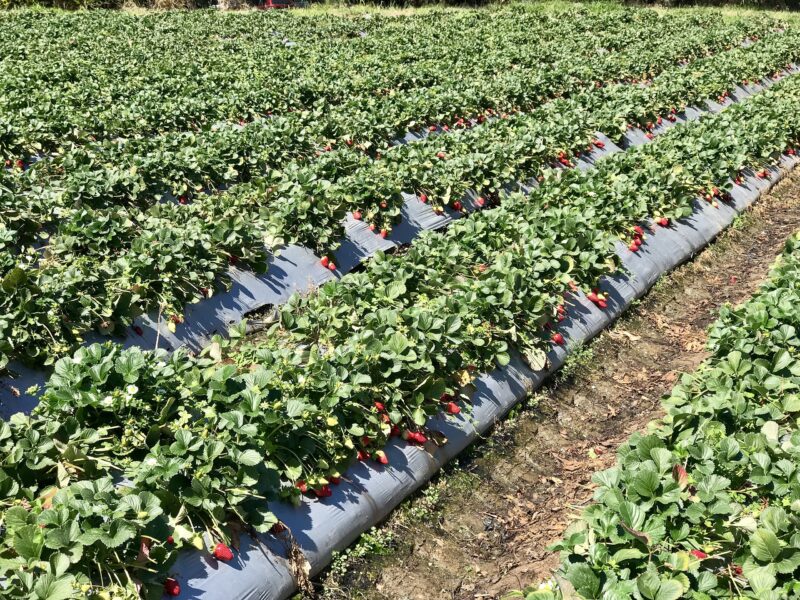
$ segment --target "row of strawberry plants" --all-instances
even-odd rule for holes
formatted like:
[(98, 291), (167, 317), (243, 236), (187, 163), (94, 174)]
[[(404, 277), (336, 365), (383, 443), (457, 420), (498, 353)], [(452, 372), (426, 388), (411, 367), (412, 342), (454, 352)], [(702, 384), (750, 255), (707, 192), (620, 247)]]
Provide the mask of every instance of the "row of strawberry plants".
[[(219, 120), (237, 120), (314, 108), (331, 117), (322, 129), (326, 136), (374, 139), (404, 131), (409, 124), (495, 107), (522, 105), (574, 89), (575, 85), (617, 78), (615, 62), (626, 63), (631, 74), (644, 79), (662, 60), (664, 50), (685, 60), (766, 32), (777, 24), (769, 19), (724, 21), (708, 15), (659, 16), (652, 11), (573, 11), (554, 15), (518, 8), (480, 16), (441, 13), (428, 17), (365, 20), (335, 17), (311, 20), (280, 15), (218, 16), (204, 13), (134, 17), (127, 15), (48, 15), (19, 13), (0, 21), (0, 90), (0, 112), (4, 122), (0, 129), (0, 157), (60, 149), (74, 142), (152, 134), (160, 131), (205, 128)], [(124, 35), (127, 45), (108, 43)], [(285, 34), (298, 41), (287, 48)]]
[[(666, 69), (645, 86), (615, 85), (577, 94), (523, 114), (509, 115), (482, 127), (433, 138), (393, 149), (383, 159), (355, 169), (339, 179), (316, 175), (325, 165), (305, 165), (299, 169), (303, 176), (293, 173), (272, 184), (266, 195), (259, 191), (257, 202), (269, 204), (269, 229), (273, 235), (311, 247), (321, 253), (332, 250), (343, 235), (343, 226), (337, 226), (348, 213), (358, 213), (375, 225), (376, 231), (390, 232), (400, 212), (403, 191), (416, 193), (437, 210), (449, 207), (461, 211), (464, 194), (470, 189), (493, 200), (509, 182), (522, 181), (540, 175), (540, 169), (556, 163), (571, 164), (575, 156), (590, 148), (597, 131), (617, 141), (626, 130), (634, 125), (650, 128), (664, 120), (673, 120), (689, 105), (711, 98), (724, 100), (737, 84), (759, 80), (777, 73), (800, 58), (800, 36), (794, 31), (767, 37), (749, 48), (739, 48), (699, 60), (686, 67)], [(334, 184), (313, 191), (314, 205), (302, 201), (308, 193), (298, 182), (331, 179)]]
[(718, 115), (674, 130), (650, 145), (604, 159), (593, 171), (552, 171), (530, 196), (514, 195), (497, 208), (458, 222), (442, 234), (429, 233), (403, 256), (377, 256), (364, 271), (327, 284), (310, 297), (295, 297), (279, 311), (277, 322), (258, 339), (243, 339), (241, 329), (228, 340), (218, 339), (198, 356), (94, 344), (59, 362), (32, 417), (18, 415), (0, 426), (0, 500), (6, 532), (0, 539), (0, 568), (10, 597), (47, 597), (41, 589), (58, 589), (62, 596), (97, 597), (103, 587), (133, 596), (140, 580), (146, 593), (177, 592), (181, 582), (165, 578), (179, 548), (205, 547), (199, 531), (211, 533), (216, 560), (232, 557), (224, 541), (238, 526), (264, 531), (277, 527), (267, 501), (308, 492), (324, 498), (354, 457), (387, 463), (381, 448), (390, 435), (400, 433), (412, 443), (447, 442), (424, 428), (426, 417), (445, 407), (453, 414), (462, 410), (459, 391), (479, 372), (507, 362), (512, 344), (537, 363), (548, 344), (562, 341), (546, 323), (560, 316), (564, 292), (570, 285), (590, 288), (600, 275), (617, 268), (613, 245), (619, 235), (634, 235), (635, 223), (653, 214), (674, 218), (691, 212), (690, 203), (701, 189), (724, 188), (745, 164), (755, 164), (800, 139), (800, 129), (790, 117), (800, 108), (800, 79), (790, 79)]
[[(572, 585), (578, 597), (650, 600), (732, 598), (781, 599), (797, 597), (800, 590), (798, 571), (800, 567), (800, 483), (798, 479), (800, 390), (800, 235), (794, 235), (767, 282), (754, 298), (737, 308), (725, 307), (709, 334), (711, 357), (692, 374), (686, 374), (663, 403), (667, 416), (649, 428), (647, 434), (636, 434), (619, 449), (617, 465), (592, 477), (596, 484), (595, 501), (569, 529), (554, 548), (562, 551), (563, 562), (558, 575)], [(552, 583), (509, 596), (540, 600), (568, 597)]]
[[(77, 204), (100, 207), (118, 204), (148, 205), (158, 200), (166, 190), (176, 197), (188, 197), (213, 188), (263, 173), (279, 173), (292, 158), (300, 165), (315, 159), (322, 151), (332, 149), (345, 169), (362, 163), (356, 147), (331, 145), (331, 123), (338, 118), (340, 124), (364, 120), (349, 110), (337, 117), (336, 108), (317, 106), (310, 110), (269, 118), (261, 116), (247, 122), (221, 124), (199, 131), (169, 131), (153, 137), (109, 140), (66, 148), (27, 167), (24, 163), (0, 173), (0, 185), (8, 190), (0, 210), (7, 229), (15, 230), (20, 243), (30, 239), (42, 225), (63, 216), (66, 207)], [(708, 45), (718, 50), (734, 42), (720, 40), (720, 36), (713, 27), (709, 32), (700, 28), (685, 36), (675, 36), (681, 43), (663, 44), (659, 37), (649, 36), (619, 53), (600, 54), (586, 65), (587, 73), (602, 73), (605, 80), (640, 76), (642, 68), (638, 61), (645, 57), (654, 63), (646, 73), (658, 72), (691, 53), (705, 54)], [(574, 56), (548, 68), (538, 67), (550, 79), (565, 78), (560, 84), (541, 82), (527, 70), (511, 69), (499, 79), (517, 93), (530, 89), (540, 89), (519, 108), (528, 107), (547, 97), (578, 88), (579, 81), (569, 75)], [(353, 99), (353, 104), (374, 120), (378, 116), (384, 127), (395, 128), (390, 115), (392, 105), (410, 119), (418, 118), (407, 112), (406, 104), (394, 94), (380, 107), (359, 97)], [(451, 97), (446, 101), (455, 111), (459, 110), (459, 102)], [(428, 94), (417, 94), (421, 102), (427, 102)], [(569, 56), (570, 44), (562, 42)], [(352, 137), (348, 135), (346, 140), (355, 146)]]
[[(750, 48), (730, 51), (680, 69), (668, 70), (645, 88), (620, 86), (552, 103), (529, 114), (485, 124), (480, 128), (407, 146), (372, 164), (354, 152), (351, 164), (342, 164), (343, 153), (321, 156), (316, 169), (286, 168), (283, 177), (214, 196), (203, 196), (184, 206), (164, 203), (144, 213), (118, 207), (102, 212), (83, 207), (63, 215), (57, 234), (52, 237), (43, 257), (32, 249), (24, 260), (7, 250), (8, 283), (4, 303), (5, 342), (0, 348), (5, 354), (23, 356), (32, 361), (52, 360), (70, 350), (89, 326), (107, 333), (123, 329), (132, 316), (151, 306), (164, 306), (167, 317), (180, 314), (183, 305), (212, 293), (216, 279), (233, 257), (256, 267), (264, 263), (262, 229), (269, 231), (274, 239), (282, 235), (325, 249), (344, 233), (338, 222), (351, 209), (386, 232), (400, 211), (402, 182), (421, 192), (436, 209), (455, 204), (465, 189), (480, 189), (494, 202), (503, 183), (540, 176), (559, 149), (571, 154), (587, 145), (597, 129), (618, 130), (622, 116), (629, 119), (635, 105), (640, 119), (651, 118), (677, 103), (678, 108), (709, 92), (722, 93), (743, 76), (759, 77), (796, 58), (796, 36), (788, 33), (763, 40)], [(435, 158), (438, 152), (446, 152), (446, 162)]]

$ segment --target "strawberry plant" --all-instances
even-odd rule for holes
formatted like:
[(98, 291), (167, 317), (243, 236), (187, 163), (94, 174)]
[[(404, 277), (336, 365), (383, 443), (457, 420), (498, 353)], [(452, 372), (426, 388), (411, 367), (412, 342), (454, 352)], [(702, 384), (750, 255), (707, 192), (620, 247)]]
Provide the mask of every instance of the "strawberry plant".
[[(595, 502), (570, 526), (556, 549), (561, 550), (563, 561), (558, 576), (570, 582), (579, 598), (630, 598), (655, 600), (662, 598), (791, 598), (799, 592), (796, 572), (800, 564), (800, 545), (796, 536), (800, 495), (797, 479), (797, 413), (800, 409), (798, 386), (800, 363), (797, 359), (800, 297), (800, 236), (794, 235), (764, 288), (751, 300), (738, 308), (725, 307), (709, 334), (710, 357), (695, 373), (686, 375), (664, 401), (667, 416), (651, 428), (651, 434), (636, 434), (620, 448), (616, 466), (595, 475)], [(559, 588), (533, 587), (509, 596), (543, 600), (563, 597)]]

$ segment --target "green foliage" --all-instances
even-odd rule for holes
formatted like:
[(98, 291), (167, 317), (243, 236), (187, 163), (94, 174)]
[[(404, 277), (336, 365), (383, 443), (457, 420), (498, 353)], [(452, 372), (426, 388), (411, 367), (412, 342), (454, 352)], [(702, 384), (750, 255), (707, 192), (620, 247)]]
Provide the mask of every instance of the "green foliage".
[[(800, 407), (800, 336), (800, 235), (793, 236), (769, 281), (754, 298), (738, 308), (725, 308), (709, 334), (712, 357), (693, 374), (684, 376), (664, 403), (668, 415), (648, 434), (636, 434), (620, 449), (616, 466), (595, 476), (595, 503), (572, 525), (556, 548), (562, 551), (563, 563), (559, 573), (582, 598), (629, 598), (655, 600), (730, 598), (789, 598), (797, 596), (797, 570), (800, 565), (800, 487), (797, 476), (800, 445), (797, 418)], [(538, 599), (534, 587), (518, 594)]]
[[(45, 30), (66, 28), (55, 47), (75, 62), (71, 24), (86, 18), (98, 40), (80, 38), (91, 52), (72, 67), (88, 75), (48, 111), (21, 113), (13, 93), (3, 97), (15, 133), (2, 139), (19, 150), (49, 153), (28, 169), (12, 165), (0, 172), (0, 353), (55, 363), (40, 404), (30, 417), (17, 416), (0, 426), (0, 579), (9, 598), (135, 597), (140, 580), (144, 594), (157, 596), (179, 550), (271, 530), (269, 503), (278, 499), (299, 502), (302, 493), (324, 495), (356, 457), (377, 459), (390, 435), (422, 432), (444, 444), (439, 434), (423, 429), (449, 398), (466, 401), (477, 374), (508, 363), (514, 349), (541, 366), (569, 287), (590, 289), (599, 277), (619, 268), (613, 245), (650, 217), (689, 215), (696, 195), (719, 188), (719, 202), (743, 168), (773, 165), (779, 153), (800, 141), (800, 82), (793, 78), (709, 118), (668, 131), (651, 144), (601, 160), (591, 172), (555, 168), (592, 142), (599, 125), (621, 132), (629, 120), (665, 118), (705, 93), (724, 94), (745, 73), (749, 77), (775, 73), (796, 53), (795, 33), (775, 30), (775, 21), (721, 23), (692, 15), (664, 20), (648, 10), (611, 12), (597, 38), (580, 34), (591, 21), (579, 10), (574, 18), (547, 22), (556, 33), (551, 44), (537, 38), (542, 32), (524, 8), (489, 25), (513, 33), (496, 54), (454, 43), (412, 49), (467, 60), (465, 71), (453, 75), (434, 60), (406, 70), (403, 52), (377, 61), (363, 50), (372, 47), (380, 57), (400, 38), (431, 42), (444, 30), (440, 20), (296, 23), (293, 16), (230, 16), (231, 37), (206, 33), (217, 52), (208, 60), (231, 69), (224, 76), (239, 77), (228, 56), (253, 47), (250, 38), (281, 38), (268, 34), (277, 24), (296, 26), (293, 36), (316, 62), (305, 76), (281, 80), (292, 61), (276, 53), (276, 68), (254, 69), (264, 55), (243, 53), (254, 82), (224, 79), (221, 66), (195, 87), (176, 72), (154, 69), (154, 76), (178, 96), (158, 95), (155, 104), (90, 102), (78, 112), (79, 99), (96, 98), (95, 77), (116, 94), (132, 94), (142, 48), (132, 41), (124, 59), (106, 37), (139, 31), (140, 22), (119, 17), (49, 16)], [(492, 207), (455, 222), (445, 232), (424, 234), (407, 252), (376, 255), (363, 269), (280, 306), (277, 321), (257, 338), (245, 338), (242, 326), (196, 356), (183, 350), (170, 355), (110, 343), (86, 346), (70, 354), (91, 327), (114, 332), (146, 307), (157, 306), (176, 318), (181, 306), (210, 286), (232, 256), (256, 267), (263, 262), (263, 230), (298, 241), (317, 236), (323, 248), (342, 231), (338, 218), (377, 194), (389, 211), (399, 211), (400, 180), (430, 195), (430, 203), (441, 210), (469, 186), (486, 191)], [(630, 499), (619, 500), (620, 534), (644, 543), (664, 538), (660, 521), (647, 512), (677, 493), (663, 484), (671, 464), (664, 445), (652, 436), (641, 442), (640, 459), (648, 466), (631, 481), (647, 509)], [(18, 67), (28, 49), (21, 26), (36, 27), (34, 12), (0, 18), (0, 30), (12, 32), (2, 89), (24, 90), (49, 70), (29, 74)], [(480, 116), (462, 131), (389, 150), (388, 140), (399, 124), (436, 117)], [(217, 76), (235, 89), (214, 96), (197, 92), (198, 114), (237, 118), (239, 93), (250, 104), (255, 90), (266, 97), (243, 122), (197, 123), (197, 132), (169, 129), (193, 123), (195, 106), (179, 94), (205, 89)], [(157, 31), (142, 43), (160, 45), (178, 35), (176, 24), (185, 24), (195, 44), (199, 26), (219, 26), (209, 15), (158, 15), (142, 21)], [(766, 589), (772, 574), (759, 557), (774, 556), (784, 529), (767, 526), (753, 540), (754, 567), (747, 572)], [(697, 497), (717, 510), (735, 472), (697, 478)], [(666, 599), (676, 593), (675, 577), (642, 572), (641, 595)], [(588, 595), (607, 584), (593, 569), (576, 566), (570, 575)], [(499, 195), (504, 182), (541, 177), (531, 194)], [(198, 189), (253, 175), (247, 187), (205, 196)], [(177, 193), (196, 193), (185, 204), (161, 202), (161, 185)], [(450, 35), (476, 24), (473, 15), (449, 21)], [(762, 426), (765, 439), (781, 436), (777, 416)], [(641, 32), (641, 43), (619, 37), (618, 25)], [(496, 77), (498, 61), (520, 62), (507, 76)], [(619, 51), (606, 60), (596, 51), (599, 40)], [(747, 37), (765, 36), (747, 49), (732, 48)], [(612, 554), (619, 564), (637, 560), (635, 553)], [(532, 105), (575, 91), (535, 111)], [(273, 102), (282, 102), (271, 119), (263, 114)], [(342, 77), (356, 64), (364, 77)], [(667, 43), (653, 32), (673, 28)], [(326, 45), (342, 46), (327, 62)], [(33, 250), (34, 242), (48, 239), (47, 249)], [(340, 149), (315, 153), (324, 142)], [(51, 76), (72, 79), (71, 68)]]
[[(768, 19), (727, 21), (700, 14), (659, 16), (648, 10), (570, 11), (569, 18), (521, 7), (486, 14), (452, 13), (404, 20), (327, 18), (312, 21), (288, 15), (157, 14), (142, 18), (113, 13), (68, 15), (20, 12), (0, 20), (0, 52), (5, 70), (0, 103), (0, 151), (11, 167), (0, 171), (0, 275), (26, 278), (0, 298), (0, 365), (8, 358), (44, 365), (72, 351), (88, 333), (125, 335), (133, 318), (146, 311), (159, 311), (172, 327), (180, 327), (184, 306), (208, 296), (225, 285), (229, 263), (263, 269), (266, 250), (279, 250), (281, 243), (299, 242), (323, 255), (332, 252), (345, 234), (344, 217), (357, 210), (378, 231), (390, 232), (401, 212), (404, 192), (424, 193), (435, 211), (453, 210), (469, 188), (483, 195), (486, 207), (499, 201), (505, 184), (535, 178), (590, 146), (598, 130), (618, 139), (629, 123), (651, 124), (692, 102), (726, 93), (744, 78), (759, 79), (800, 58), (796, 33), (774, 31), (778, 23)], [(420, 133), (431, 123), (450, 124), (450, 133), (394, 148), (389, 140), (410, 128)], [(14, 166), (39, 152), (45, 155), (32, 165)], [(273, 32), (290, 31), (295, 47)], [(186, 204), (161, 201), (166, 191)], [(744, 39), (761, 37), (753, 46), (737, 47)], [(227, 191), (205, 194), (219, 185), (232, 185)], [(193, 53), (182, 52), (187, 44), (199, 45)], [(126, 44), (107, 43), (124, 36)], [(94, 93), (100, 80), (105, 94)], [(577, 35), (590, 27), (592, 36)]]
[(330, 570), (331, 574), (337, 577), (343, 577), (347, 572), (351, 565), (361, 559), (369, 557), (384, 556), (392, 552), (394, 537), (390, 531), (373, 528), (362, 534), (356, 544), (340, 553), (336, 553), (331, 563)]
[[(477, 374), (505, 361), (511, 346), (542, 352), (548, 348), (550, 332), (541, 326), (556, 315), (568, 283), (589, 288), (600, 275), (615, 269), (613, 246), (618, 235), (650, 214), (687, 215), (697, 190), (713, 185), (724, 187), (728, 176), (799, 139), (794, 116), (800, 108), (800, 81), (790, 79), (718, 115), (670, 131), (652, 144), (602, 160), (593, 171), (553, 171), (530, 196), (512, 195), (500, 207), (460, 220), (442, 234), (429, 233), (403, 255), (374, 257), (365, 271), (325, 285), (314, 295), (294, 296), (280, 311), (279, 320), (257, 339), (244, 339), (240, 329), (227, 341), (218, 338), (199, 356), (127, 349), (112, 344), (88, 346), (59, 361), (33, 417), (15, 417), (0, 430), (0, 490), (4, 521), (13, 531), (1, 539), (2, 571), (17, 596), (27, 597), (30, 571), (56, 560), (79, 585), (88, 585), (89, 574), (123, 569), (156, 587), (181, 547), (203, 546), (198, 530), (223, 540), (244, 527), (267, 532), (275, 522), (267, 502), (280, 497), (297, 501), (302, 488), (322, 494), (354, 458), (357, 449), (375, 458), (395, 427), (414, 431), (441, 408), (441, 394), (457, 395)], [(646, 499), (648, 508), (678, 500), (677, 487), (668, 483), (673, 462), (660, 439), (652, 435), (637, 443), (635, 456), (647, 464), (631, 477), (637, 499)], [(618, 500), (623, 539), (654, 543), (667, 535), (662, 522), (632, 500)], [(731, 514), (721, 496), (735, 473), (694, 472), (698, 497), (715, 514)], [(650, 595), (669, 597), (676, 584), (647, 579)], [(758, 539), (757, 556), (774, 553), (774, 542), (766, 533)], [(576, 576), (588, 591), (597, 587), (583, 567)], [(792, 369), (790, 357), (778, 353), (769, 364)], [(793, 331), (778, 327), (775, 340), (792, 339)], [(783, 389), (783, 383), (764, 377), (766, 389)], [(620, 475), (605, 475), (608, 486), (616, 486)], [(778, 435), (769, 424), (762, 433), (769, 439)], [(725, 441), (717, 427), (703, 431)], [(127, 485), (117, 486), (112, 478), (122, 476)]]

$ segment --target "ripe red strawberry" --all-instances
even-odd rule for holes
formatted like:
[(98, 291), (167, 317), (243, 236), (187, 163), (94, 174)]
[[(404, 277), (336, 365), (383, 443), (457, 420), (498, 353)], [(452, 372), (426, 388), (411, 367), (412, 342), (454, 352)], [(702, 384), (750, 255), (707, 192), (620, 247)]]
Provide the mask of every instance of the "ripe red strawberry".
[(787, 149), (787, 154), (791, 156), (795, 155), (796, 152), (795, 149), (790, 147), (790, 148)]
[(279, 534), (286, 530), (286, 528), (284, 524), (279, 521), (278, 521), (270, 528), (270, 532), (275, 535)]
[(632, 252), (637, 252), (639, 249), (639, 245), (632, 241), (628, 247), (628, 249)]
[(332, 148), (330, 145), (328, 145), (324, 147), (324, 151), (329, 152), (333, 149)]
[(387, 207), (388, 206), (386, 201), (381, 201), (380, 204), (380, 208), (382, 209), (386, 209)]
[(637, 225), (633, 227), (635, 233), (639, 236), (641, 236), (645, 234), (644, 230), (641, 226)]
[(402, 432), (402, 438), (410, 443), (414, 443), (423, 444), (427, 439), (423, 434), (412, 431), (407, 430)]
[(647, 132), (646, 135), (646, 137), (650, 140), (654, 139), (654, 135), (650, 132)]
[(12, 165), (12, 161), (10, 159), (6, 159), (4, 165), (5, 163), (5, 167), (10, 167)]
[(228, 256), (228, 261), (231, 266), (238, 264), (239, 260), (238, 256), (233, 255)]
[(170, 545), (174, 544), (174, 537), (171, 535), (169, 535), (166, 539), (167, 544), (171, 544)]
[(740, 576), (743, 574), (743, 570), (742, 566), (733, 564), (733, 570), (735, 574), (735, 575)]
[(330, 260), (328, 256), (323, 256), (320, 261), (320, 263), (322, 266), (327, 268), (329, 266)]
[(180, 585), (176, 579), (172, 578), (167, 578), (164, 583), (164, 592), (169, 596), (176, 597), (180, 595), (181, 590)]
[(360, 211), (354, 211), (352, 214), (352, 215), (355, 220), (360, 220), (362, 219), (362, 215)]
[(383, 403), (379, 402), (375, 401), (377, 402), (374, 402), (374, 407), (380, 412), (384, 412), (385, 410), (385, 406)]
[(370, 231), (372, 231), (374, 232), (376, 228), (376, 225), (373, 223), (372, 222), (369, 226)]
[(379, 450), (375, 452), (375, 460), (379, 463), (383, 465), (388, 465), (389, 463), (388, 457), (386, 455), (384, 451), (380, 450)]
[(432, 125), (429, 127), (429, 131), (431, 132), (435, 132), (437, 129), (438, 128), (434, 125)]
[(334, 485), (339, 485), (341, 482), (341, 477), (337, 476), (333, 476), (329, 478), (330, 483)]
[(336, 264), (332, 261), (330, 261), (328, 265), (328, 269), (331, 271), (335, 271), (337, 267), (336, 268)]
[(705, 552), (698, 550), (694, 549), (696, 550), (691, 550), (690, 553), (692, 555), (696, 558), (700, 560), (702, 560), (708, 558), (708, 556)]
[(603, 299), (600, 299), (597, 303), (597, 304), (600, 309), (604, 309), (607, 308), (607, 301)]
[(384, 423), (388, 424), (392, 421), (391, 420), (388, 414), (384, 413), (381, 414), (381, 419)]
[(401, 431), (398, 425), (393, 425), (390, 430), (390, 436), (392, 437), (396, 437), (401, 435)]
[(678, 120), (677, 119), (674, 115), (668, 115), (668, 117), (667, 117), (670, 122), (674, 123)]
[(551, 337), (551, 341), (556, 344), (559, 345), (563, 345), (565, 342), (563, 335), (560, 333), (554, 333)]
[(187, 204), (187, 200), (186, 196), (180, 196), (179, 198), (179, 202), (182, 206), (183, 205)]
[(357, 460), (361, 461), (365, 461), (369, 458), (369, 454), (363, 450), (358, 450), (357, 455)]
[(443, 131), (448, 132), (449, 130), (449, 126), (447, 125), (443, 125), (442, 127)]
[(662, 227), (667, 227), (669, 224), (669, 219), (665, 217), (662, 217), (657, 220), (657, 224)]
[(389, 232), (385, 229), (381, 229), (380, 234), (380, 235), (382, 238), (386, 238), (387, 237)]
[(367, 446), (369, 446), (372, 442), (372, 440), (367, 436), (363, 436), (361, 439), (361, 441), (362, 445)]
[(479, 207), (483, 207), (484, 206), (486, 201), (485, 200), (483, 197), (479, 197), (476, 199), (476, 203)]
[(22, 169), (24, 168), (24, 163), (21, 159), (17, 159), (19, 160), (16, 160), (15, 164), (17, 168)]
[(346, 143), (348, 146), (352, 146), (354, 142), (350, 139), (348, 139), (347, 138)]
[(452, 402), (448, 402), (445, 409), (448, 414), (454, 415), (458, 414), (461, 412), (461, 408), (455, 402), (451, 401)]
[(427, 195), (425, 194), (420, 194), (419, 196), (419, 200), (424, 203), (427, 203), (428, 199)]
[(737, 176), (735, 179), (735, 183), (738, 185), (742, 185), (743, 183), (743, 179), (741, 176)]
[(453, 204), (453, 209), (457, 211), (460, 211), (462, 208), (462, 203), (459, 201), (455, 201)]
[(134, 331), (137, 335), (142, 336), (144, 332), (142, 328), (143, 327), (137, 326), (139, 325), (134, 325), (133, 328)]
[(443, 152), (441, 151), (436, 154), (436, 156), (437, 158), (442, 159), (442, 160), (446, 158), (446, 154)]
[(231, 550), (228, 546), (221, 542), (215, 546), (212, 554), (216, 559), (223, 562), (227, 562), (233, 559), (233, 554)]
[(674, 464), (672, 472), (673, 478), (679, 486), (681, 490), (685, 489), (689, 483), (688, 474), (684, 466), (680, 464)]
[(605, 146), (604, 142), (603, 142), (600, 140), (594, 140), (593, 143), (597, 148), (603, 149)]
[(296, 482), (295, 487), (300, 490), (301, 493), (306, 493), (308, 488), (306, 482), (302, 480), (300, 480)]
[(592, 291), (588, 294), (587, 295), (587, 299), (592, 302), (595, 303), (599, 302), (599, 298), (596, 293)]
[(313, 490), (315, 494), (318, 498), (322, 498), (329, 497), (333, 494), (329, 486), (330, 485), (325, 484), (320, 487)]

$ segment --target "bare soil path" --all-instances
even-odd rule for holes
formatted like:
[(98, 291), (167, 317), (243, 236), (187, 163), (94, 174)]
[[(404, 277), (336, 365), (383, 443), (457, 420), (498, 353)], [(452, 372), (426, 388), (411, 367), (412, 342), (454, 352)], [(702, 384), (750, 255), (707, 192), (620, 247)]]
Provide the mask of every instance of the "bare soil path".
[(350, 559), (340, 562), (317, 583), (320, 594), (332, 600), (368, 599), (417, 600), (491, 598), (546, 578), (558, 564), (558, 557), (546, 549), (559, 538), (567, 524), (592, 497), (591, 474), (613, 464), (616, 447), (634, 431), (645, 429), (648, 422), (659, 415), (659, 398), (669, 391), (681, 373), (693, 370), (705, 357), (706, 329), (725, 302), (736, 304), (748, 299), (767, 275), (786, 238), (800, 227), (800, 171), (785, 179), (702, 254), (664, 279), (614, 326), (574, 356), (565, 372), (538, 392), (525, 407), (495, 429), (485, 442), (448, 469), (422, 492), (399, 508), (371, 539), (365, 552), (353, 551)]

